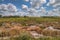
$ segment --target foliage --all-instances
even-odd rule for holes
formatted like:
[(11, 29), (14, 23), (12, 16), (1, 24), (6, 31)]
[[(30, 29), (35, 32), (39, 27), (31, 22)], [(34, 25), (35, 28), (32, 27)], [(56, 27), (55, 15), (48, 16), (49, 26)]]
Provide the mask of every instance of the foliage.
[(29, 23), (30, 22), (35, 24), (35, 23), (48, 22), (60, 22), (60, 17), (56, 18), (58, 17), (54, 18), (49, 18), (48, 16), (48, 18), (36, 17), (13, 17), (7, 18), (8, 17), (4, 18), (0, 18), (0, 23), (3, 22), (16, 22), (25, 23)]

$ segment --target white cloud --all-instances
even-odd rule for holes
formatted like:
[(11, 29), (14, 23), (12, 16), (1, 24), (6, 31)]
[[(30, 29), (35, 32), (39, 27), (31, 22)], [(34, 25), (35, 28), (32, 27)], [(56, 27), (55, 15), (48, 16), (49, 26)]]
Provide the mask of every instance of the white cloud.
[(5, 4), (1, 4), (0, 6), (0, 10), (7, 10), (7, 5)]
[(37, 10), (33, 8), (30, 8), (28, 12), (29, 13), (28, 16), (38, 17), (43, 16), (47, 15), (46, 14), (46, 11), (44, 7), (41, 7), (41, 9)]
[(50, 2), (49, 0), (50, 4), (54, 4), (55, 2), (55, 0), (50, 0)]
[(6, 0), (1, 0), (4, 1)]
[(50, 5), (56, 8), (60, 7), (60, 0), (49, 0), (48, 5), (47, 3), (48, 7)]
[(46, 0), (41, 0), (41, 3), (46, 3)]
[(49, 0), (48, 4), (47, 5), (47, 6), (51, 6), (55, 9), (48, 11), (48, 16), (60, 16), (60, 0)]
[(22, 7), (23, 10), (28, 10), (28, 6), (23, 4)]
[(60, 16), (60, 9), (59, 11), (60, 8), (56, 8), (58, 9), (54, 9), (48, 12), (48, 16)]
[(22, 8), (26, 10), (27, 11), (24, 15), (37, 17), (44, 16), (60, 16), (60, 9), (59, 11), (60, 7), (60, 0), (49, 0), (48, 4), (46, 5), (51, 6), (55, 7), (54, 8), (53, 10), (47, 11), (46, 10), (44, 7), (41, 6), (46, 3), (46, 0), (30, 0), (31, 8), (27, 8), (29, 7), (26, 5), (22, 5)]
[(8, 4), (1, 4), (0, 7), (0, 14), (5, 15), (13, 15), (16, 14), (14, 13), (18, 11), (17, 10), (16, 6), (10, 3)]
[[(60, 1), (58, 0), (50, 0), (47, 5), (50, 5), (54, 7), (56, 9), (51, 10), (47, 12), (45, 8), (41, 6), (45, 3), (46, 3), (46, 0), (29, 0), (31, 5), (30, 9), (27, 5), (22, 4), (22, 10), (18, 11), (18, 10), (15, 5), (11, 4), (12, 3), (6, 4), (1, 4), (0, 7), (0, 13), (3, 15), (8, 16), (12, 15), (25, 16), (23, 15), (28, 16), (32, 16), (36, 17), (45, 16), (60, 16), (60, 9), (59, 11), (60, 7), (59, 9), (60, 3)], [(24, 0), (26, 1), (28, 0)]]
[(17, 10), (16, 6), (10, 3), (7, 5), (8, 10), (14, 12), (18, 11)]
[(17, 10), (16, 6), (12, 4), (8, 3), (10, 4), (1, 4), (0, 6), (0, 10), (5, 11), (16, 12)]
[(23, 1), (29, 2), (29, 0), (25, 0)]
[(33, 8), (37, 8), (37, 9), (41, 7), (39, 6), (42, 6), (45, 2), (46, 4), (46, 0), (30, 0), (30, 4), (31, 4)]
[(0, 7), (0, 14), (4, 16), (15, 16), (13, 15), (23, 16), (29, 14), (23, 11), (24, 10), (26, 10), (27, 12), (28, 6), (23, 4), (22, 6), (22, 10), (23, 8), (22, 12), (20, 9), (18, 12), (18, 10), (15, 5), (14, 5), (10, 3), (8, 4), (1, 4)]
[[(5, 15), (5, 16), (10, 16), (10, 15), (19, 15), (19, 16), (24, 16), (25, 15), (25, 16), (34, 16), (35, 17), (45, 16), (46, 15), (46, 11), (44, 7), (39, 7), (42, 6), (43, 4), (46, 3), (46, 0), (39, 0), (37, 1), (37, 0), (31, 0), (31, 5), (33, 6), (31, 8), (28, 8), (28, 6), (27, 5), (25, 5), (24, 4), (22, 5), (22, 9), (23, 9), (22, 11), (18, 11), (18, 10), (15, 5), (12, 4), (10, 3), (9, 4), (2, 4), (0, 5), (0, 13), (2, 13), (2, 15)], [(36, 8), (41, 8), (38, 10)], [(25, 10), (24, 12), (23, 10)], [(25, 11), (27, 11), (25, 12)], [(17, 11), (18, 11), (18, 12)], [(50, 14), (49, 14), (50, 15)]]
[(49, 0), (49, 3), (48, 1), (47, 6), (49, 6), (55, 3), (55, 0)]

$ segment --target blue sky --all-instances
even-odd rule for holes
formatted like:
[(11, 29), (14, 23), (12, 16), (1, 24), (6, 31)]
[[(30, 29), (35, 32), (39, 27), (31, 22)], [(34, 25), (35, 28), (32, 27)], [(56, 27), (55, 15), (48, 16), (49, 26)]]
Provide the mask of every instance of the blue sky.
[[(0, 0), (0, 4), (6, 4), (10, 3), (14, 4), (17, 8), (21, 9), (22, 8), (22, 4), (24, 4), (28, 6), (29, 7), (31, 7), (30, 2), (27, 2), (23, 0)], [(54, 7), (50, 6), (46, 6), (46, 2), (43, 6), (48, 8), (45, 9), (50, 10)], [(49, 1), (50, 0), (47, 0), (47, 4)]]
[(28, 2), (23, 1), (25, 0), (3, 0), (5, 1), (0, 0), (0, 4), (6, 4), (10, 3), (14, 4), (17, 8), (21, 8), (21, 5), (24, 4), (29, 6), (30, 8), (30, 3)]
[[(0, 0), (0, 14), (3, 14), (3, 15), (20, 15), (21, 16), (21, 15), (28, 15), (31, 16), (32, 15), (32, 16), (34, 15), (34, 16), (41, 16), (41, 15), (44, 16), (45, 14), (46, 16), (49, 15), (49, 16), (59, 16), (60, 15), (60, 11), (59, 10), (60, 9), (59, 7), (60, 7), (60, 0)], [(21, 10), (21, 11), (17, 12), (18, 10)], [(26, 10), (24, 11), (24, 10)], [(25, 11), (27, 11), (25, 12)], [(32, 3), (32, 4), (31, 4)]]

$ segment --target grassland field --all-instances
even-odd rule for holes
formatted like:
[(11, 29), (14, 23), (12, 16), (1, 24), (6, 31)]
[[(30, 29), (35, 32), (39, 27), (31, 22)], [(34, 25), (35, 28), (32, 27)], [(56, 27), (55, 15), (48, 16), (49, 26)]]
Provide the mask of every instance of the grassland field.
[[(45, 23), (50, 22), (60, 22), (60, 17), (14, 17), (16, 18), (12, 17), (5, 17), (7, 18), (2, 17), (1, 19), (0, 17), (0, 24), (6, 22), (18, 22), (22, 24), (22, 25), (27, 23), (27, 24), (31, 23), (35, 24), (36, 23), (37, 24), (47, 22)], [(29, 37), (28, 36), (28, 35), (24, 37), (23, 35), (19, 35), (21, 36), (17, 38), (11, 38), (11, 40), (60, 40), (60, 37), (54, 37), (48, 38), (50, 37), (46, 38), (42, 38), (36, 39)]]
[(0, 18), (0, 22), (25, 22), (29, 21), (38, 22), (36, 23), (41, 22), (60, 22), (60, 17), (22, 17), (16, 18), (18, 17), (15, 18), (12, 17), (8, 18)]

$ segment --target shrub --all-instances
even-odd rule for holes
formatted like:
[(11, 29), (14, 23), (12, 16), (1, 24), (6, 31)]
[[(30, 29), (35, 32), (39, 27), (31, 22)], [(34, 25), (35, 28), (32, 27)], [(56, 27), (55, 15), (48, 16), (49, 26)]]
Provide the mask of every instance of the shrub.
[(11, 40), (13, 39), (16, 40), (33, 40), (31, 36), (28, 32), (24, 31), (25, 32), (21, 32), (19, 37), (11, 38)]

